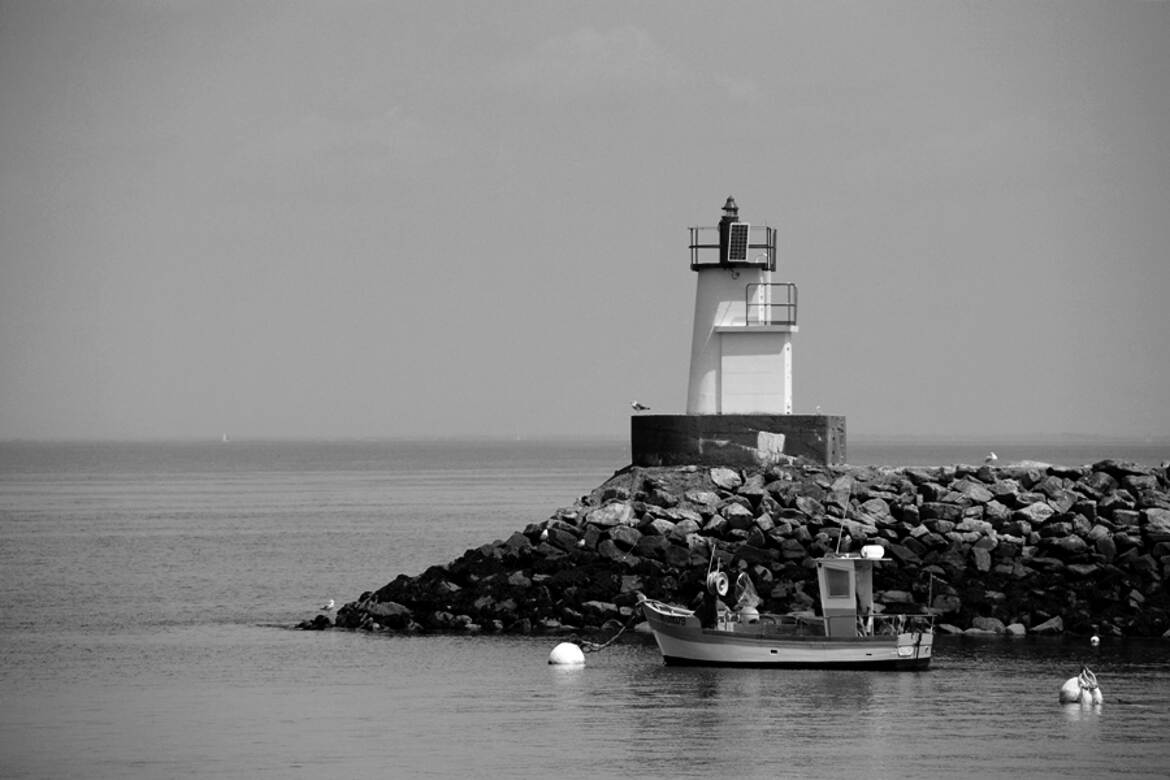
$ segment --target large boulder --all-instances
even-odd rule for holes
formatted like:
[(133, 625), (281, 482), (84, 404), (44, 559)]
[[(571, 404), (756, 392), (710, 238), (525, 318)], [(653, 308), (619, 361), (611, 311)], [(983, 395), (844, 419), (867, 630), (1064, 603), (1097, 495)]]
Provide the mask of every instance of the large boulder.
[(298, 624), (297, 628), (301, 630), (322, 631), (328, 628), (332, 627), (333, 623), (328, 617), (322, 614), (319, 614), (310, 620), (307, 619)]
[(402, 629), (407, 627), (411, 621), (413, 614), (409, 608), (401, 604), (391, 601), (366, 603), (364, 606), (364, 611), (382, 625), (392, 629)]
[(1047, 620), (1032, 628), (1031, 633), (1036, 634), (1056, 634), (1063, 633), (1064, 629), (1063, 619), (1059, 616), (1055, 616)]
[(1143, 510), (1145, 517), (1144, 529), (1147, 536), (1152, 542), (1170, 541), (1170, 510), (1161, 508), (1152, 508)]
[(1004, 633), (1005, 629), (1005, 624), (999, 619), (992, 617), (975, 617), (972, 621), (972, 627), (980, 630), (998, 634)]
[(980, 482), (967, 479), (963, 479), (952, 483), (951, 489), (963, 496), (973, 503), (984, 504), (994, 499), (993, 493), (984, 485)]
[(684, 499), (693, 506), (697, 507), (701, 514), (708, 517), (715, 512), (720, 500), (718, 494), (708, 490), (689, 490), (684, 493)]
[(721, 508), (720, 513), (726, 520), (728, 528), (736, 530), (746, 530), (755, 526), (755, 515), (750, 509), (738, 503), (733, 502), (729, 502)]
[(592, 525), (603, 527), (611, 527), (621, 525), (633, 525), (635, 520), (633, 509), (629, 502), (621, 501), (613, 501), (586, 513), (585, 522)]
[(1057, 512), (1045, 501), (1037, 501), (1013, 512), (1013, 517), (1018, 517), (1025, 520), (1034, 525), (1040, 525)]
[(859, 511), (866, 521), (872, 524), (886, 524), (892, 521), (890, 507), (886, 500), (876, 497), (864, 501), (859, 507)]
[(924, 520), (935, 519), (951, 522), (957, 522), (961, 520), (963, 516), (963, 507), (957, 504), (938, 501), (932, 501), (930, 502), (924, 502), (919, 508), (920, 517)]
[(732, 491), (743, 485), (743, 480), (739, 473), (733, 469), (722, 467), (715, 467), (710, 470), (710, 477), (712, 482), (717, 486), (725, 490)]

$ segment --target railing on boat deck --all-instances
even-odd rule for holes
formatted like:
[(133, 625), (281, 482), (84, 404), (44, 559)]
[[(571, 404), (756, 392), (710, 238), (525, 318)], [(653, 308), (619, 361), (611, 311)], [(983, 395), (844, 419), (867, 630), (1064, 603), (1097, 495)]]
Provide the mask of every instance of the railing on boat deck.
[[(781, 615), (764, 613), (751, 622), (741, 621), (739, 613), (727, 613), (716, 628), (723, 630), (755, 631), (764, 636), (826, 636), (825, 622), (823, 617), (808, 615)], [(857, 616), (857, 637), (892, 636), (907, 632), (927, 632), (933, 630), (934, 615), (925, 614), (873, 614), (869, 616)]]
[(934, 615), (924, 614), (873, 614), (866, 616), (857, 616), (857, 633), (858, 637), (886, 635), (895, 635), (908, 632), (916, 632), (933, 631)]
[(729, 613), (727, 629), (734, 630), (736, 624), (744, 627), (748, 630), (756, 630), (765, 635), (798, 636), (826, 636), (824, 618), (808, 615), (771, 614), (767, 613), (758, 615), (758, 620), (749, 623), (741, 622), (738, 613)]

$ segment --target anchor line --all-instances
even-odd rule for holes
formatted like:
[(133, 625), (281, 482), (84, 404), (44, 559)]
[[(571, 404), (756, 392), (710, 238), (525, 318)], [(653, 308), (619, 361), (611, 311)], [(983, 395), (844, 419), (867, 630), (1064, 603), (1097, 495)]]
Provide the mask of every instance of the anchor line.
[(578, 643), (584, 652), (597, 652), (609, 646), (613, 643), (629, 628), (637, 621), (638, 615), (636, 611), (617, 632), (608, 640), (603, 643), (597, 643), (583, 640)]

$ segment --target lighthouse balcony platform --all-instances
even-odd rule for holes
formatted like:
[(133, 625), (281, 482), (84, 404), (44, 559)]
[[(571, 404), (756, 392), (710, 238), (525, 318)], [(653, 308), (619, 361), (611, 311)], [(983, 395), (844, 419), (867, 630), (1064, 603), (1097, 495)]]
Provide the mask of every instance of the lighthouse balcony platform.
[(713, 326), (717, 332), (740, 330), (747, 328), (764, 331), (787, 332), (797, 332), (798, 294), (796, 285), (791, 283), (748, 283), (745, 287), (742, 301), (728, 301), (716, 311)]
[(690, 238), (691, 268), (696, 271), (712, 267), (735, 268), (758, 268), (770, 271), (775, 270), (777, 253), (777, 230), (767, 225), (749, 225), (745, 223), (736, 223), (736, 239), (730, 237), (731, 230), (725, 226), (698, 226), (689, 228)]

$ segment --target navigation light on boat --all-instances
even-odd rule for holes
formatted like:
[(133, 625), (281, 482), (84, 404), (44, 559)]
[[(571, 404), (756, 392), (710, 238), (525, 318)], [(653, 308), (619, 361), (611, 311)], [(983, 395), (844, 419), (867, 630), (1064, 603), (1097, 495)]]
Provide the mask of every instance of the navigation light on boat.
[(884, 554), (884, 548), (880, 545), (864, 545), (861, 550), (861, 557), (867, 559), (881, 559)]

